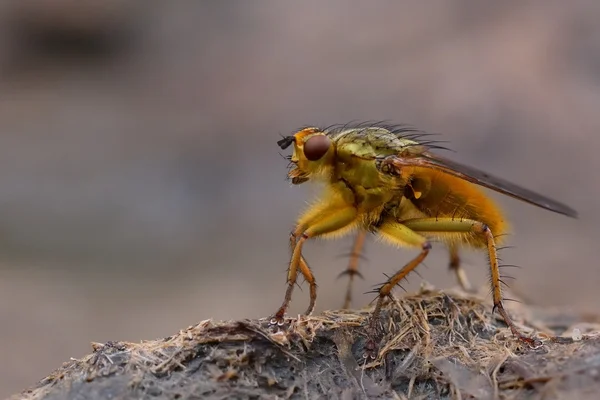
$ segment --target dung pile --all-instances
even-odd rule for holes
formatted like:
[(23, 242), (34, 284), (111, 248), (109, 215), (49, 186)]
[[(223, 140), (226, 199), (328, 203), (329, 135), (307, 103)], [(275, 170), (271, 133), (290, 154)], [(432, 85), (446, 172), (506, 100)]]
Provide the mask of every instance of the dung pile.
[[(518, 305), (509, 309), (514, 319), (526, 333), (535, 334), (545, 343), (541, 348), (533, 349), (516, 341), (500, 318), (491, 314), (492, 304), (476, 296), (460, 292), (423, 289), (419, 292), (390, 303), (382, 311), (381, 326), (384, 333), (378, 359), (365, 361), (362, 355), (370, 309), (358, 310), (328, 311), (316, 316), (290, 319), (284, 327), (271, 327), (267, 320), (220, 321), (206, 320), (167, 338), (136, 343), (112, 342), (92, 345), (93, 353), (81, 359), (67, 362), (32, 388), (10, 399), (124, 399), (249, 398), (282, 399), (330, 398), (334, 399), (373, 398), (469, 399), (594, 398), (600, 389), (600, 340), (598, 318), (572, 315), (560, 311), (540, 310)], [(564, 335), (558, 341), (553, 335)]]

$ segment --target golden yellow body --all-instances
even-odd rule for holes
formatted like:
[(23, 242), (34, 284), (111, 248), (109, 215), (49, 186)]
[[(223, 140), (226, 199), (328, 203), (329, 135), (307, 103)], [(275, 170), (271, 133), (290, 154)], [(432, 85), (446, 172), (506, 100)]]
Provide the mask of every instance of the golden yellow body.
[[(277, 142), (284, 149), (294, 144), (288, 176), (295, 185), (311, 180), (324, 182), (325, 186), (323, 194), (299, 219), (290, 239), (292, 253), (288, 274), (288, 288), (284, 302), (273, 318), (273, 322), (282, 323), (299, 270), (309, 283), (311, 300), (307, 313), (312, 313), (316, 299), (316, 285), (314, 277), (302, 254), (303, 243), (312, 237), (335, 237), (352, 232), (358, 232), (353, 255), (359, 252), (367, 232), (372, 232), (394, 245), (420, 248), (420, 254), (393, 275), (378, 290), (379, 298), (371, 320), (371, 327), (374, 332), (384, 298), (390, 296), (392, 288), (422, 262), (431, 247), (430, 240), (442, 241), (450, 250), (451, 264), (463, 286), (468, 286), (465, 275), (459, 267), (458, 248), (464, 246), (486, 249), (489, 255), (494, 304), (516, 336), (529, 343), (535, 343), (518, 332), (502, 305), (501, 282), (496, 251), (497, 237), (505, 233), (506, 223), (498, 206), (475, 185), (481, 185), (547, 209), (574, 217), (576, 213), (567, 206), (518, 186), (480, 171), (437, 156), (430, 152), (434, 142), (419, 141), (425, 134), (401, 127), (364, 125), (352, 127), (344, 126), (323, 129), (306, 128)], [(351, 277), (357, 272), (355, 258), (347, 271)], [(375, 350), (374, 340), (369, 350)], [(346, 304), (351, 298), (347, 292)]]

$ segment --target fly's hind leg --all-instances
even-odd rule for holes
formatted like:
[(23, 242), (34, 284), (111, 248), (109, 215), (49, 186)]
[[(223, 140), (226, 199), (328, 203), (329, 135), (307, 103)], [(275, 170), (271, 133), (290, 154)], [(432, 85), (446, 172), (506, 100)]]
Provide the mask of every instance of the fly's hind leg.
[(471, 233), (479, 237), (486, 246), (489, 258), (494, 309), (498, 311), (508, 326), (515, 337), (533, 347), (541, 345), (540, 341), (529, 337), (521, 333), (504, 308), (502, 301), (501, 279), (499, 269), (496, 246), (494, 236), (489, 227), (485, 224), (476, 220), (464, 219), (458, 220), (451, 218), (421, 218), (402, 221), (404, 225), (417, 232)]
[(450, 245), (449, 248), (450, 259), (449, 266), (450, 270), (453, 271), (459, 284), (464, 291), (472, 293), (474, 290), (470, 282), (464, 269), (461, 265), (461, 262), (457, 247), (454, 245)]
[(350, 254), (350, 258), (349, 263), (346, 270), (341, 273), (340, 277), (344, 275), (348, 275), (349, 279), (345, 298), (344, 303), (342, 308), (346, 309), (350, 308), (352, 295), (352, 289), (353, 283), (355, 276), (362, 277), (358, 269), (358, 264), (364, 245), (366, 239), (367, 231), (361, 229), (356, 236), (353, 245), (352, 250)]

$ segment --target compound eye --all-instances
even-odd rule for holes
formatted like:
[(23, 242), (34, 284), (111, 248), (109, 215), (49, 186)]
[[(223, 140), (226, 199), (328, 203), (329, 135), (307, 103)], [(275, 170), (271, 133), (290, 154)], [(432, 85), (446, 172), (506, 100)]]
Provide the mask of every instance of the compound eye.
[(304, 154), (307, 159), (311, 161), (316, 161), (322, 158), (327, 152), (330, 146), (331, 141), (327, 136), (323, 135), (319, 135), (310, 137), (304, 144), (303, 148)]

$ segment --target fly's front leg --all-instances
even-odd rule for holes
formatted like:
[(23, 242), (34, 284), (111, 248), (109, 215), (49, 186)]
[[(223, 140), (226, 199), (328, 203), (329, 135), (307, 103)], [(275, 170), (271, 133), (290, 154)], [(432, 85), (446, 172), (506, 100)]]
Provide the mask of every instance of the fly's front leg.
[(487, 225), (478, 221), (467, 219), (458, 220), (451, 218), (421, 218), (419, 219), (413, 219), (401, 222), (406, 226), (417, 232), (466, 233), (471, 233), (482, 240), (488, 251), (491, 275), (491, 280), (494, 309), (498, 311), (508, 326), (515, 337), (533, 347), (541, 345), (540, 341), (529, 337), (520, 332), (504, 308), (502, 301), (501, 281), (497, 255), (497, 251), (493, 234)]
[(348, 266), (346, 270), (339, 275), (348, 275), (349, 279), (345, 299), (344, 304), (342, 308), (346, 309), (350, 308), (351, 302), (351, 298), (353, 281), (355, 276), (362, 277), (358, 269), (358, 262), (360, 258), (364, 243), (366, 239), (367, 231), (362, 230), (356, 235), (352, 249)]
[(302, 256), (302, 249), (303, 245), (308, 239), (324, 235), (345, 229), (355, 223), (357, 215), (357, 210), (353, 206), (334, 204), (323, 209), (320, 208), (319, 218), (314, 218), (308, 223), (300, 223), (293, 233), (290, 239), (290, 243), (293, 248), (290, 263), (288, 270), (287, 284), (287, 288), (283, 303), (271, 320), (271, 323), (283, 324), (285, 313), (291, 300), (293, 290), (296, 283), (298, 272), (298, 268), (311, 287), (310, 292), (311, 297), (309, 307), (306, 313), (309, 314), (313, 311), (316, 301), (316, 282), (312, 273), (306, 262)]
[[(315, 278), (305, 258), (301, 254), (297, 267), (294, 267), (292, 263), (288, 269), (287, 281), (288, 285), (286, 291), (283, 304), (282, 305), (271, 321), (271, 323), (275, 323), (282, 324), (285, 312), (291, 301), (293, 291), (297, 278), (299, 268), (305, 279), (309, 283), (310, 297), (310, 301), (309, 306), (305, 314), (308, 315), (312, 314), (316, 303), (316, 291), (317, 287)], [(298, 228), (290, 234), (290, 247), (293, 252), (296, 247), (298, 234), (304, 228)]]

